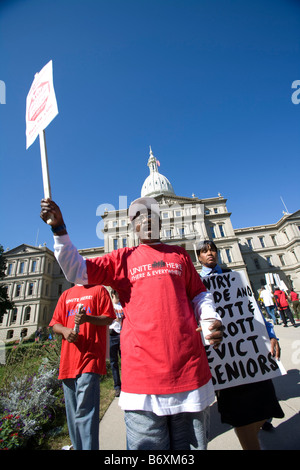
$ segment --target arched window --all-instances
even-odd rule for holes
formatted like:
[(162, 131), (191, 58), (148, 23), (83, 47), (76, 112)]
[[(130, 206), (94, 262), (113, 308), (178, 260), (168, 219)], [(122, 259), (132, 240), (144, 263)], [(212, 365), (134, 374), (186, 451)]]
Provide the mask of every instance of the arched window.
[(32, 307), (28, 306), (25, 309), (25, 311), (24, 322), (28, 322), (30, 320), (30, 316), (31, 308)]

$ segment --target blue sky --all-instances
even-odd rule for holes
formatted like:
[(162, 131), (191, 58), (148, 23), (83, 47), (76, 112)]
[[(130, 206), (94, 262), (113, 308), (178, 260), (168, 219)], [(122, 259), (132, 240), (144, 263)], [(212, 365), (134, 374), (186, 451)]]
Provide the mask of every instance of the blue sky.
[(18, 0), (1, 0), (0, 5), (0, 79), (6, 84), (6, 104), (0, 104), (1, 200), (1, 245), (12, 248), (22, 243), (32, 244), (45, 242), (51, 250), (53, 245), (51, 231), (39, 218), (40, 204), (43, 192), (39, 144), (38, 139), (27, 151), (25, 137), (25, 109), (26, 97), (35, 75), (52, 59), (59, 114), (46, 129), (46, 136), (52, 192), (52, 197), (61, 207), (72, 239), (79, 249), (102, 245), (96, 234), (96, 227), (101, 218), (95, 214), (99, 205), (119, 206), (119, 196), (127, 196), (129, 203), (140, 195), (141, 185), (149, 173), (147, 165), (150, 145), (161, 165), (160, 172), (170, 180), (177, 195), (190, 197), (193, 193), (200, 198), (217, 197), (219, 192), (228, 200), (227, 205), (234, 228), (275, 223), (282, 217), (282, 197), (290, 213), (299, 210), (300, 105), (292, 104), (292, 83), (300, 78), (300, 2), (295, 0)]

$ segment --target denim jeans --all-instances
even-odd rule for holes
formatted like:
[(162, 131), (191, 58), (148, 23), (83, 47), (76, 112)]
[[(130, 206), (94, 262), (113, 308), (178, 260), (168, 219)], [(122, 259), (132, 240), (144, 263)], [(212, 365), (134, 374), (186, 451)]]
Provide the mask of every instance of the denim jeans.
[(63, 379), (63, 386), (66, 411), (69, 433), (74, 450), (99, 450), (99, 417), (100, 395), (100, 375), (92, 373), (85, 373), (74, 379)]
[(267, 313), (269, 317), (273, 320), (274, 324), (276, 324), (275, 307), (276, 306), (266, 306), (265, 308)]
[(164, 416), (158, 416), (152, 412), (144, 411), (125, 411), (125, 420), (127, 436), (127, 450), (206, 450), (207, 446), (210, 420), (210, 408), (208, 407), (200, 412), (187, 412)]
[(110, 336), (110, 362), (113, 378), (114, 384), (114, 388), (117, 389), (121, 387), (121, 384), (119, 368), (119, 355), (121, 358), (120, 343), (120, 334), (111, 335)]

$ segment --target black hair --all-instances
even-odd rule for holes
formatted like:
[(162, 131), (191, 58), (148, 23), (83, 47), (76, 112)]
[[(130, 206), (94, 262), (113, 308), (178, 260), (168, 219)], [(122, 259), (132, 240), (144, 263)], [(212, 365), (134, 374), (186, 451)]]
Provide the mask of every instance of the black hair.
[(215, 251), (217, 252), (218, 251), (216, 246), (214, 242), (210, 240), (204, 240), (200, 242), (199, 242), (197, 246), (196, 251), (196, 252), (199, 257), (200, 252), (207, 251), (208, 248), (210, 248)]

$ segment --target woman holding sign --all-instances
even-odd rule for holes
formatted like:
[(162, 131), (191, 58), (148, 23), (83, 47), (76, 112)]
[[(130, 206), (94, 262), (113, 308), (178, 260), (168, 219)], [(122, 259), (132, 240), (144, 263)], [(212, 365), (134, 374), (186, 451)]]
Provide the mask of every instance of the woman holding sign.
[[(233, 426), (241, 445), (244, 450), (260, 450), (260, 446), (258, 438), (258, 432), (266, 421), (273, 417), (282, 418), (284, 414), (276, 397), (274, 387), (271, 379), (267, 380), (225, 388), (216, 392), (218, 403), (218, 409), (221, 415), (221, 421)], [(230, 269), (223, 269), (217, 264), (218, 259), (217, 246), (211, 241), (207, 240), (198, 244), (196, 251), (199, 260), (202, 265), (200, 276), (203, 277), (230, 272)], [(280, 348), (273, 329), (270, 324), (265, 321), (271, 344), (271, 354), (279, 360), (280, 354)]]

